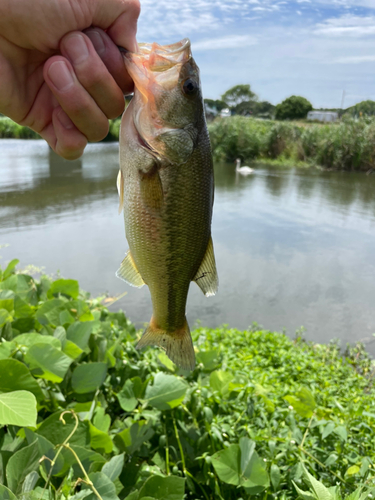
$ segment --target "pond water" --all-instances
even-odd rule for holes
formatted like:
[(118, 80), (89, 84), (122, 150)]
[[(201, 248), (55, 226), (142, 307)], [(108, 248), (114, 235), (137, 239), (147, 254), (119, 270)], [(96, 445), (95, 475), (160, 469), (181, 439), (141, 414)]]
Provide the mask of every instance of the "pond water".
[[(294, 169), (257, 166), (254, 173), (246, 178), (236, 174), (234, 165), (215, 165), (216, 186), (213, 225), (213, 238), (220, 282), (219, 292), (215, 297), (205, 298), (195, 284), (191, 286), (187, 307), (187, 316), (192, 329), (199, 319), (202, 326), (216, 327), (224, 324), (243, 329), (256, 322), (268, 329), (280, 331), (284, 329), (290, 337), (303, 325), (306, 329), (305, 337), (322, 343), (338, 337), (343, 344), (362, 339), (367, 343), (369, 351), (375, 354), (375, 312), (375, 175), (338, 172), (323, 172), (316, 169)], [(2, 266), (15, 257), (19, 258), (23, 268), (30, 264), (43, 268), (48, 275), (59, 271), (63, 277), (78, 279), (82, 288), (96, 296), (107, 292), (112, 296), (128, 292), (110, 308), (123, 310), (139, 328), (151, 318), (151, 303), (147, 287), (136, 290), (114, 276), (127, 249), (122, 215), (118, 215), (118, 197), (115, 185), (118, 169), (118, 143), (89, 145), (83, 157), (75, 162), (68, 162), (56, 156), (43, 141), (0, 140), (0, 245), (8, 244), (0, 252)]]

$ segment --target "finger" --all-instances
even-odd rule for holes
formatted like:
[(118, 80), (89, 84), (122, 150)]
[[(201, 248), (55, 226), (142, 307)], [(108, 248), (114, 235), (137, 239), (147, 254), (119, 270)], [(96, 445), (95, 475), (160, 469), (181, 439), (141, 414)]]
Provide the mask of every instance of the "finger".
[(82, 154), (87, 143), (87, 139), (76, 127), (60, 106), (54, 109), (52, 116), (52, 120), (44, 129), (40, 134), (45, 139), (55, 152), (66, 159), (71, 160), (79, 158)]
[(121, 114), (124, 108), (124, 99), (122, 91), (114, 79), (97, 53), (89, 37), (82, 33), (78, 32), (71, 32), (62, 38), (60, 45), (61, 54), (70, 61), (73, 67), (76, 76), (81, 84), (88, 92), (95, 101), (99, 107), (108, 118), (116, 118)]
[(140, 4), (139, 0), (129, 0), (120, 2), (117, 0), (108, 0), (105, 2), (92, 2), (91, 5), (96, 9), (91, 13), (93, 14), (92, 21), (92, 26), (98, 26), (106, 30), (108, 34), (115, 44), (123, 47), (131, 51), (137, 51), (136, 33), (137, 29), (137, 22), (140, 12)]
[(118, 86), (122, 89), (123, 94), (128, 94), (132, 92), (134, 88), (133, 82), (126, 69), (123, 58), (117, 46), (111, 39), (102, 29), (95, 27), (84, 31), (91, 41), (97, 53), (116, 82)]
[(108, 120), (106, 116), (91, 96), (78, 80), (71, 64), (67, 59), (61, 56), (53, 56), (44, 64), (44, 77), (47, 84), (63, 109), (72, 121), (79, 131), (85, 135), (89, 141), (96, 142), (101, 140), (108, 134)]

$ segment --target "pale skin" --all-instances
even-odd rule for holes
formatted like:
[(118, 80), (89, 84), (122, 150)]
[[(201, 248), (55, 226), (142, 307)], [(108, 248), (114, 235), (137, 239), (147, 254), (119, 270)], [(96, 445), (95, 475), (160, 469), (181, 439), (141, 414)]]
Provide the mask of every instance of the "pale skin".
[(132, 51), (136, 50), (136, 30), (140, 7), (139, 0), (0, 0), (0, 112), (22, 125), (27, 126), (39, 133), (58, 154), (67, 159), (75, 159), (81, 156), (88, 141), (98, 141), (104, 138), (108, 131), (108, 119), (115, 118), (121, 114), (124, 108), (124, 94), (131, 92), (134, 85), (126, 71), (118, 45)]

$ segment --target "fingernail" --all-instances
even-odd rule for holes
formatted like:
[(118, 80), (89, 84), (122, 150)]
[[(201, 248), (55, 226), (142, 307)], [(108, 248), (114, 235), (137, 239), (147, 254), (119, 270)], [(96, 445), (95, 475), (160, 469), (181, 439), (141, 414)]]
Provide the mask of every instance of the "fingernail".
[(63, 110), (62, 109), (57, 113), (57, 117), (58, 119), (65, 129), (72, 129), (74, 126), (74, 124)]
[(64, 61), (57, 61), (52, 63), (48, 70), (48, 75), (52, 82), (58, 90), (62, 91), (66, 90), (74, 84), (74, 80), (72, 75), (67, 65)]
[(74, 34), (66, 38), (64, 42), (64, 48), (66, 49), (69, 58), (73, 64), (77, 65), (85, 61), (89, 55), (88, 47), (82, 35), (78, 34)]
[(102, 55), (106, 52), (106, 47), (103, 39), (101, 35), (98, 31), (94, 30), (88, 30), (90, 31), (86, 31), (87, 36), (89, 37), (98, 55)]

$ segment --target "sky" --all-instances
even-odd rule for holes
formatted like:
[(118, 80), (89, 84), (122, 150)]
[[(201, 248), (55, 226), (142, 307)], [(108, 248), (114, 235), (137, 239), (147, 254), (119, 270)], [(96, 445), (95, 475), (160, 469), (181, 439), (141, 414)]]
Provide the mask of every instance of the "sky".
[(266, 100), (276, 105), (290, 95), (300, 95), (307, 98), (315, 108), (325, 107), (329, 108), (348, 107), (363, 100), (375, 100), (375, 0), (158, 0), (141, 0), (141, 13), (138, 25), (138, 42), (172, 43), (186, 37), (190, 38), (194, 57), (200, 68), (204, 98), (218, 99), (227, 90), (236, 84), (249, 84), (260, 100)]

